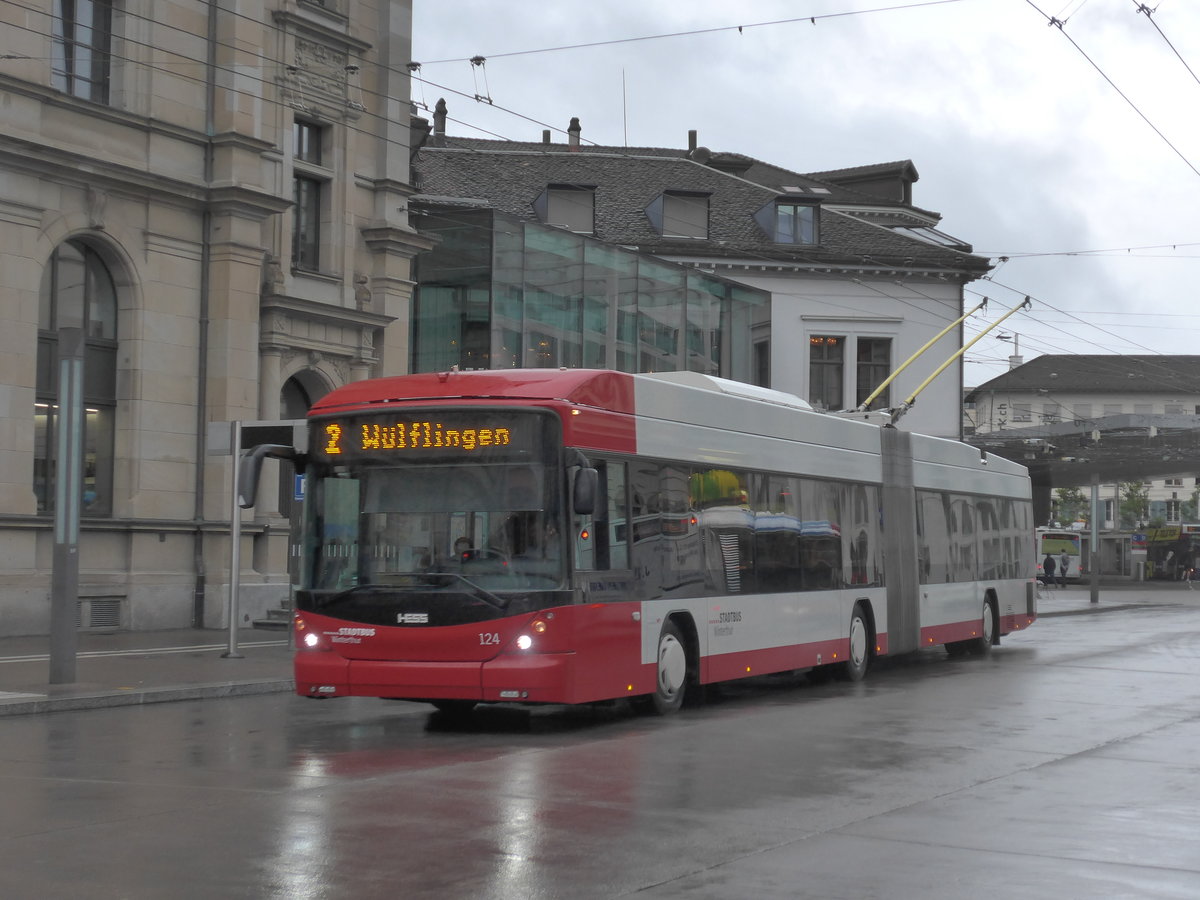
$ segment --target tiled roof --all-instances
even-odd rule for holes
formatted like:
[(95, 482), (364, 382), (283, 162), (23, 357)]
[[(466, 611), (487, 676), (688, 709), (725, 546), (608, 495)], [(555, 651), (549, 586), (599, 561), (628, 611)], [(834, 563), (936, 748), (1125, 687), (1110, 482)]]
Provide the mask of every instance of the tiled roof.
[(815, 178), (839, 182), (843, 180), (851, 180), (863, 177), (869, 177), (895, 173), (902, 170), (911, 175), (911, 180), (915, 182), (919, 177), (913, 164), (909, 159), (897, 161), (831, 170), (810, 174)]
[(1035, 392), (1039, 390), (1091, 394), (1176, 393), (1192, 395), (1200, 394), (1200, 356), (1180, 355), (1042, 355), (973, 389), (967, 397), (990, 391), (1003, 391), (1012, 393)]
[[(817, 187), (829, 191), (823, 198), (832, 202), (881, 206), (893, 205), (904, 208), (901, 204), (858, 191), (846, 186), (840, 180), (852, 176), (893, 172), (905, 166), (911, 169), (913, 182), (918, 177), (911, 161), (884, 163), (829, 171), (824, 173), (800, 173), (740, 153), (710, 151), (707, 165), (727, 174), (737, 175), (748, 181), (779, 190), (791, 185)], [(444, 136), (444, 147), (463, 149), (560, 153), (572, 152), (567, 144), (467, 138)], [(594, 145), (580, 144), (579, 152), (620, 156), (654, 156), (689, 160), (689, 151), (678, 148), (646, 147), (631, 147), (611, 145)], [(938, 216), (922, 210), (925, 215)]]
[[(781, 194), (780, 186), (760, 184), (689, 159), (684, 151), (655, 148), (602, 148), (583, 146), (573, 151), (563, 145), (448, 138), (444, 147), (425, 145), (414, 163), (420, 194), (486, 199), (502, 212), (536, 222), (532, 202), (551, 184), (576, 184), (595, 189), (595, 238), (662, 255), (850, 266), (893, 268), (943, 268), (953, 276), (978, 277), (990, 267), (987, 260), (963, 251), (931, 244), (835, 209), (821, 208), (819, 247), (802, 247), (774, 243), (757, 225), (753, 215)], [(666, 239), (652, 227), (643, 210), (665, 190), (699, 191), (710, 195), (710, 231), (708, 240)], [(815, 180), (760, 164), (786, 176), (787, 186), (821, 187)], [(813, 199), (827, 204), (838, 189), (834, 185), (828, 194), (813, 194)], [(879, 206), (887, 203), (860, 195), (857, 202)]]

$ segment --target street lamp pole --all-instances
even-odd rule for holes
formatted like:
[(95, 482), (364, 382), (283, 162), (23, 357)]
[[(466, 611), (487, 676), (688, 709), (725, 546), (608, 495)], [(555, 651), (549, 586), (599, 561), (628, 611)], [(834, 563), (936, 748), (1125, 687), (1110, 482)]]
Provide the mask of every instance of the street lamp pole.
[(55, 464), (54, 550), (52, 562), (49, 661), (49, 682), (54, 685), (76, 682), (77, 630), (79, 570), (78, 548), (82, 491), (84, 331), (79, 327), (62, 327), (58, 332), (57, 433)]
[(237, 641), (238, 629), (240, 578), (241, 512), (241, 506), (239, 502), (239, 476), (242, 435), (242, 421), (233, 421), (231, 425), (231, 459), (232, 463), (230, 507), (230, 568), (228, 594), (228, 640), (226, 652), (222, 653), (223, 658), (242, 658)]
[(1090, 603), (1098, 603), (1099, 597), (1100, 562), (1099, 545), (1099, 522), (1101, 507), (1099, 495), (1099, 472), (1093, 472), (1091, 478), (1091, 498), (1090, 557), (1092, 561), (1090, 567)]

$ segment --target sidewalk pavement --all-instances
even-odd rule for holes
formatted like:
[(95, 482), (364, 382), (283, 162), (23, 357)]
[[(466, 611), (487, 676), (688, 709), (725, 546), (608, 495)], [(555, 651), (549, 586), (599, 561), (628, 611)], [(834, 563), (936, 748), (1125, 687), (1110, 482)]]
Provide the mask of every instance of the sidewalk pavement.
[(228, 656), (229, 630), (183, 629), (147, 632), (79, 633), (74, 683), (50, 685), (49, 637), (0, 637), (0, 716), (109, 707), (181, 700), (214, 698), (292, 691), (291, 649), (286, 631), (239, 629), (235, 643), (240, 658)]
[[(0, 637), (0, 716), (285, 692), (292, 691), (291, 654), (286, 631), (241, 629), (235, 642), (240, 658), (228, 658), (229, 631), (186, 629), (150, 632), (79, 633), (76, 660), (76, 683), (49, 685), (49, 637)], [(1180, 582), (1123, 582), (1100, 585), (1097, 602), (1092, 604), (1089, 584), (1073, 584), (1063, 588), (1039, 588), (1038, 608), (1040, 617), (1098, 613), (1148, 606), (1200, 604), (1200, 586), (1193, 592)]]
[(1122, 581), (1102, 581), (1099, 586), (1096, 603), (1091, 602), (1091, 588), (1088, 582), (1068, 584), (1065, 588), (1037, 585), (1038, 596), (1037, 603), (1039, 617), (1048, 617), (1113, 611), (1148, 606), (1194, 605), (1200, 609), (1200, 582), (1193, 584), (1191, 590), (1186, 583), (1178, 581), (1152, 581), (1144, 582)]

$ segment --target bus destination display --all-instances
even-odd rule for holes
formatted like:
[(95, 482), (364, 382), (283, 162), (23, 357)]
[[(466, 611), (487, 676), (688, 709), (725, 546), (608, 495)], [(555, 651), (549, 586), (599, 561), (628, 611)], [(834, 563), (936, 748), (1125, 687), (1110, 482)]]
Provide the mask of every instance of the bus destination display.
[(505, 458), (527, 452), (539, 444), (542, 431), (541, 416), (480, 411), (397, 415), (375, 414), (368, 416), (343, 417), (325, 421), (314, 428), (316, 454), (332, 462), (346, 459), (387, 458)]

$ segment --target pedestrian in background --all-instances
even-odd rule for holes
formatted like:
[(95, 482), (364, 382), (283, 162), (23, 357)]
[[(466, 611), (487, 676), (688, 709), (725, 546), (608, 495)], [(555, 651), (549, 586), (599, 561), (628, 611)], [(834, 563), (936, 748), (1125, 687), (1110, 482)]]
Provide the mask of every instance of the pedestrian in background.
[(1055, 584), (1055, 577), (1056, 563), (1054, 557), (1048, 552), (1043, 562), (1043, 574), (1042, 581), (1047, 586), (1052, 588)]
[(1070, 562), (1068, 554), (1064, 551), (1059, 559), (1058, 574), (1060, 587), (1065, 588), (1066, 584), (1067, 574)]

